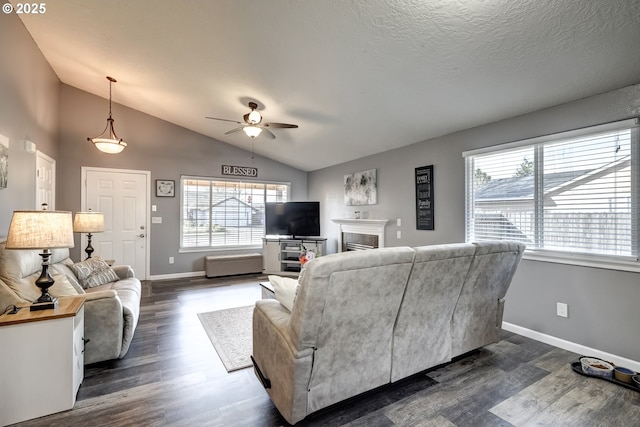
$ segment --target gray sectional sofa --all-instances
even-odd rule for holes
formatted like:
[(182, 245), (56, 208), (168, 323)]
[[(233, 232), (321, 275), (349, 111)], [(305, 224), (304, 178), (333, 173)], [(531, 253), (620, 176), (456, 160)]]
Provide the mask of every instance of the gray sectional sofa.
[(255, 371), (278, 410), (289, 423), (294, 424), (314, 412), (333, 404), (383, 385), (450, 361), (455, 357), (499, 340), (500, 336), (505, 295), (525, 248), (522, 243), (501, 241), (470, 244), (449, 244), (413, 248), (397, 247), (328, 255), (307, 263), (300, 276), (298, 290), (291, 312), (274, 299), (257, 301), (253, 316), (253, 358)]
[[(69, 249), (54, 249), (50, 258), (50, 273), (56, 282), (49, 290), (53, 296), (75, 295), (82, 294), (86, 297), (85, 305), (84, 334), (85, 344), (84, 363), (87, 364), (124, 357), (128, 350), (137, 324), (140, 310), (141, 284), (129, 266), (118, 266), (112, 267), (117, 276), (117, 280), (97, 286), (85, 289), (80, 284), (71, 267), (74, 263), (69, 257)], [(0, 311), (12, 305), (21, 306), (28, 306), (40, 296), (40, 290), (34, 284), (42, 269), (42, 259), (36, 250), (9, 250), (5, 248), (5, 242), (0, 242)]]

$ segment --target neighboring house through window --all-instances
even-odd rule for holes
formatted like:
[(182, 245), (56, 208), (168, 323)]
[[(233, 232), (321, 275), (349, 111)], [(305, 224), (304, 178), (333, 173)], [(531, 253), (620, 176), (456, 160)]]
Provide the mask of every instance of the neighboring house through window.
[(180, 249), (235, 249), (261, 247), (264, 234), (264, 210), (266, 202), (288, 202), (290, 191), (290, 183), (278, 183), (213, 179), (213, 178), (182, 176), (181, 181), (181, 222)]
[(521, 241), (527, 244), (527, 252), (550, 257), (597, 258), (606, 262), (636, 262), (638, 258), (638, 201), (639, 139), (637, 118), (619, 122), (482, 149), (464, 153), (466, 165), (466, 229), (468, 241), (496, 239)]

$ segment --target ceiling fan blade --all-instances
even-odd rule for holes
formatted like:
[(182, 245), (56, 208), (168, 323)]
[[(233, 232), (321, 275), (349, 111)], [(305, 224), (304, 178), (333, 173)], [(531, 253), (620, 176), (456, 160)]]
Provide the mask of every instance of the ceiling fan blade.
[(276, 137), (272, 132), (264, 127), (262, 127), (262, 135), (266, 135), (267, 137), (271, 139), (275, 139)]
[(266, 123), (262, 126), (266, 127), (275, 128), (298, 128), (298, 125), (293, 124), (279, 123)]
[(207, 115), (206, 119), (210, 119), (215, 120), (229, 122), (239, 124), (243, 124), (243, 123), (236, 120), (224, 119), (221, 118), (209, 117)]
[(245, 126), (242, 126), (238, 127), (224, 133), (225, 135), (237, 132), (243, 129), (244, 127)]

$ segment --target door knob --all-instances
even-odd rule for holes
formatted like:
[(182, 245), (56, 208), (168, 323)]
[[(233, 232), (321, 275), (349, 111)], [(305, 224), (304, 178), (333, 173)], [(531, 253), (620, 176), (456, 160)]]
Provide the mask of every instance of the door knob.
[(146, 236), (144, 234), (140, 234), (136, 237), (144, 238)]

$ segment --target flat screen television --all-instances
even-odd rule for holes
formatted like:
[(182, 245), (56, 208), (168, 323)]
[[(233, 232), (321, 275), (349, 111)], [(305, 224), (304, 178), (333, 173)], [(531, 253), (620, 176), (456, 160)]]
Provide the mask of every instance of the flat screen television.
[(294, 238), (305, 237), (313, 237), (320, 236), (320, 215), (319, 202), (309, 202), (265, 203), (265, 235), (283, 235), (290, 236)]

